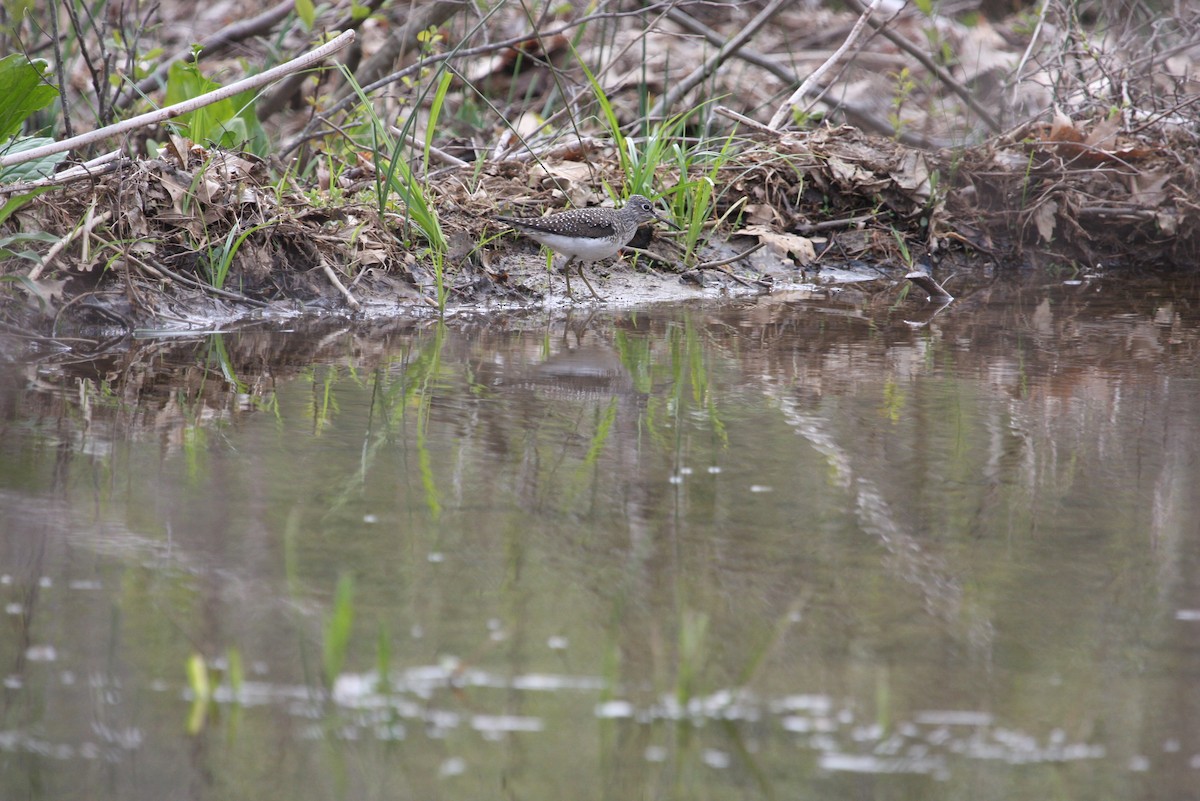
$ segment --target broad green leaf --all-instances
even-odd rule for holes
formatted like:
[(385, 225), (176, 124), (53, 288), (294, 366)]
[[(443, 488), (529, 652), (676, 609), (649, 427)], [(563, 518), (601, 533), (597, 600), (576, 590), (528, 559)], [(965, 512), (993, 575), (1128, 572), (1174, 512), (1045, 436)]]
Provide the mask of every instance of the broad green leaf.
[[(255, 113), (253, 103), (255, 95), (249, 91), (179, 116), (173, 122), (181, 128), (185, 136), (196, 142), (211, 142), (223, 147), (245, 147), (256, 154), (265, 155), (269, 143)], [(168, 76), (166, 102), (173, 105), (218, 89), (221, 85), (206, 78), (193, 63), (177, 62), (171, 66)]]
[[(0, 169), (0, 183), (12, 183), (35, 180), (52, 175), (58, 165), (66, 156), (67, 152), (61, 152), (27, 162)], [(56, 141), (47, 137), (27, 137), (12, 141), (8, 146), (0, 150), (0, 154), (9, 155), (30, 150)]]
[(19, 54), (12, 54), (0, 59), (0, 140), (4, 140), (17, 134), (25, 120), (33, 113), (52, 103), (59, 93), (57, 88), (46, 82), (44, 76), (48, 66), (46, 60), (38, 59), (32, 62)]
[[(186, 136), (196, 142), (219, 142), (225, 130), (222, 122), (227, 122), (235, 118), (235, 110), (231, 100), (226, 99), (181, 115), (172, 121), (183, 130)], [(179, 61), (172, 64), (169, 70), (165, 102), (170, 105), (192, 99), (220, 88), (220, 84), (207, 79), (193, 63)]]

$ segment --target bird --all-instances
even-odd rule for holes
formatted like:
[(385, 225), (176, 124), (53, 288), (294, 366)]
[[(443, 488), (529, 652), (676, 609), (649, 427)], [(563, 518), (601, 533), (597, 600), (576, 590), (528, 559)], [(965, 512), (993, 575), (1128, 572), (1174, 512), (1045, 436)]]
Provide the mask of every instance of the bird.
[(497, 215), (495, 219), (510, 226), (553, 251), (569, 257), (561, 269), (566, 277), (568, 297), (572, 298), (568, 268), (573, 260), (578, 262), (578, 273), (595, 299), (603, 301), (584, 274), (584, 265), (613, 256), (632, 239), (640, 224), (655, 219), (677, 228), (671, 220), (655, 212), (652, 202), (643, 195), (635, 194), (620, 209), (596, 207), (573, 209), (537, 218), (517, 218)]

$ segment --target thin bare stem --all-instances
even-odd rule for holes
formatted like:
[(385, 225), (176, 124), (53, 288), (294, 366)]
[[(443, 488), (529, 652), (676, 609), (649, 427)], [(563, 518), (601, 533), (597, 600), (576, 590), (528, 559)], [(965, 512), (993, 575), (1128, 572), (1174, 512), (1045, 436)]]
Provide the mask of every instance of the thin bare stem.
[(777, 131), (790, 114), (792, 108), (798, 106), (813, 86), (831, 69), (833, 65), (859, 38), (863, 28), (871, 15), (878, 7), (883, 0), (872, 0), (871, 4), (865, 8), (842, 44), (832, 55), (804, 80), (783, 105), (781, 105), (769, 122), (768, 127)]

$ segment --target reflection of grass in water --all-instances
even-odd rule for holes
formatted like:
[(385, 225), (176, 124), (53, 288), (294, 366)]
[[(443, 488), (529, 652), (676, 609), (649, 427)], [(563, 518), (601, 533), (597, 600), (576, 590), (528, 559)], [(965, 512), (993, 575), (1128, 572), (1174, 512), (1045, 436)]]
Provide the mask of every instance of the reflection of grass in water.
[[(686, 586), (676, 587), (674, 650), (659, 642), (658, 633), (669, 628), (670, 612), (649, 632), (650, 641), (635, 649), (654, 655), (656, 699), (648, 713), (662, 725), (646, 725), (641, 728), (644, 746), (661, 750), (663, 762), (669, 766), (660, 776), (670, 784), (670, 791), (658, 794), (680, 798), (705, 796), (702, 783), (711, 777), (710, 751), (711, 735), (702, 735), (700, 731), (717, 725), (723, 736), (723, 747), (765, 798), (772, 798), (772, 778), (758, 763), (764, 758), (745, 744), (747, 728), (738, 717), (727, 719), (719, 702), (724, 697), (728, 705), (739, 705), (746, 697), (744, 691), (751, 686), (799, 619), (808, 595), (799, 596), (768, 631), (752, 638), (750, 646), (731, 652), (730, 643), (717, 632), (713, 624), (722, 614), (685, 601)], [(606, 686), (599, 702), (618, 700), (624, 692), (634, 693), (647, 682), (645, 675), (621, 675), (621, 642), (627, 638), (626, 626), (639, 624), (626, 618), (628, 614), (640, 619), (639, 605), (628, 603), (629, 595), (622, 593), (615, 598), (608, 647), (605, 652), (602, 672)], [(621, 760), (622, 739), (621, 724), (602, 728), (601, 763), (615, 764)], [(713, 675), (727, 675), (730, 667), (736, 668), (736, 679), (714, 684)], [(719, 606), (726, 602), (719, 594), (710, 599)], [(736, 662), (728, 665), (730, 655)]]
[(721, 447), (728, 446), (727, 432), (712, 391), (705, 341), (689, 316), (685, 316), (682, 325), (672, 325), (667, 336), (669, 380), (670, 388), (665, 397), (666, 412), (674, 435), (670, 437), (664, 429), (665, 424), (662, 418), (664, 400), (652, 397), (647, 406), (646, 424), (652, 439), (665, 451), (672, 453), (677, 465), (683, 465), (685, 424), (688, 411), (693, 407), (703, 409)]
[(583, 467), (588, 468), (595, 465), (604, 446), (608, 439), (615, 421), (617, 412), (617, 400), (614, 396), (602, 414), (590, 442), (588, 450), (584, 458)]
[[(434, 390), (442, 371), (441, 355), (445, 340), (445, 326), (438, 322), (433, 337), (397, 378), (390, 375), (385, 367), (376, 370), (371, 377), (371, 391), (367, 431), (358, 470), (343, 481), (326, 506), (326, 516), (331, 515), (360, 497), (367, 476), (380, 449), (394, 442), (396, 434), (406, 419), (409, 406), (416, 408), (418, 468), (426, 495), (426, 505), (435, 521), (439, 519), (442, 509), (431, 455), (426, 437)], [(327, 384), (321, 397), (329, 397), (329, 410), (337, 412), (336, 398), (333, 394), (334, 384), (327, 375)], [(314, 395), (312, 414), (318, 408)], [(330, 370), (334, 379), (338, 372)]]
[(234, 369), (225, 344), (223, 334), (217, 333), (208, 338), (208, 346), (207, 361), (216, 363), (226, 381), (233, 385), (237, 392), (244, 394), (248, 392), (248, 386), (238, 378)]
[(417, 436), (418, 464), (425, 495), (425, 501), (432, 520), (436, 523), (440, 518), (442, 508), (427, 438), (429, 417), (432, 406), (433, 387), (440, 373), (442, 348), (444, 343), (445, 329), (444, 325), (439, 323), (432, 346), (426, 352), (427, 359), (420, 378), (420, 392), (416, 395), (417, 409)]
[(231, 716), (231, 723), (236, 726), (239, 718), (241, 692), (244, 682), (244, 671), (239, 649), (229, 646), (223, 667), (209, 662), (198, 652), (193, 652), (185, 664), (188, 686), (192, 696), (192, 703), (186, 728), (188, 733), (194, 735), (203, 731), (211, 714), (215, 715), (219, 711), (215, 691), (224, 676), (229, 682), (234, 710)]
[(707, 658), (707, 639), (709, 618), (707, 614), (690, 609), (684, 609), (681, 617), (678, 635), (678, 660), (675, 683), (675, 697), (681, 708), (686, 708), (690, 701), (695, 697), (700, 673)]
[(651, 355), (649, 338), (642, 336), (631, 336), (626, 331), (618, 330), (614, 337), (614, 346), (621, 364), (631, 376), (635, 391), (645, 394), (650, 393), (653, 385), (653, 365)]
[(333, 418), (340, 410), (335, 390), (339, 380), (339, 372), (336, 367), (328, 366), (318, 374), (318, 368), (314, 366), (306, 369), (301, 374), (302, 378), (310, 383), (312, 388), (304, 408), (305, 415), (312, 420), (312, 428), (314, 436), (321, 436)]
[(354, 579), (348, 574), (341, 574), (336, 587), (332, 612), (325, 621), (323, 631), (322, 667), (326, 688), (332, 688), (345, 663), (353, 628), (354, 616), (353, 596), (354, 592)]

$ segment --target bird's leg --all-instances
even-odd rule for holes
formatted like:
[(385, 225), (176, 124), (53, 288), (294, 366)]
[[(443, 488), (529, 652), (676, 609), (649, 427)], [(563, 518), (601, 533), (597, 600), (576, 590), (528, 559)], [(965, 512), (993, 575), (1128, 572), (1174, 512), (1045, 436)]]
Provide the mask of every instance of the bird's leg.
[(570, 278), (569, 267), (571, 262), (574, 258), (574, 256), (570, 256), (564, 264), (560, 271), (564, 274), (566, 282), (566, 292), (568, 300), (574, 301), (570, 286)]
[(604, 299), (596, 292), (588, 280), (584, 272), (584, 264), (582, 260), (578, 262), (578, 271), (579, 275), (595, 299), (603, 303)]

